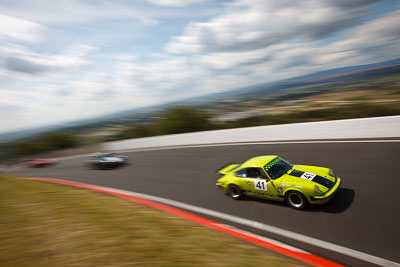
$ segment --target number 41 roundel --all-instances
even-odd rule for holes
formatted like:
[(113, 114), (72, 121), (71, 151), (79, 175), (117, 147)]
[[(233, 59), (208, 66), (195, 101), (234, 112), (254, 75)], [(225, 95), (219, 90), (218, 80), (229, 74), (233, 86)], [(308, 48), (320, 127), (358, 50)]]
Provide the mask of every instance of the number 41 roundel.
[(267, 190), (267, 185), (265, 180), (255, 180), (254, 182), (254, 186), (256, 190), (268, 191)]

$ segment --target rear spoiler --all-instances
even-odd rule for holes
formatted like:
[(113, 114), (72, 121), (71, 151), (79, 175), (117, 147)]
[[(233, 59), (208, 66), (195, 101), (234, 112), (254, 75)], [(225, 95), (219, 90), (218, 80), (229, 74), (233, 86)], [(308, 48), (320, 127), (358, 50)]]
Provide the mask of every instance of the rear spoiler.
[(232, 170), (239, 166), (241, 164), (236, 164), (230, 163), (217, 170), (217, 173), (224, 174), (224, 175), (228, 173)]

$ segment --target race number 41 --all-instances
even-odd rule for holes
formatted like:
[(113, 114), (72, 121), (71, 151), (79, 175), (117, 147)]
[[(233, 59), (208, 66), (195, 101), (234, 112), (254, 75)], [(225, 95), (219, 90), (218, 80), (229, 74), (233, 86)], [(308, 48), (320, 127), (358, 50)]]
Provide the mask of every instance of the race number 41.
[(255, 189), (258, 190), (267, 191), (267, 185), (265, 180), (255, 180), (254, 183)]

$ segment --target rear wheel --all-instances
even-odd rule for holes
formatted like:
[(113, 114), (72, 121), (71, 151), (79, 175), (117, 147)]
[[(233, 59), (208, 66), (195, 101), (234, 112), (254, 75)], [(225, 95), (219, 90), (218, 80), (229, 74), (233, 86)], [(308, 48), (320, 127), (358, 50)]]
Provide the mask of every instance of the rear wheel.
[(289, 206), (294, 209), (300, 210), (305, 208), (307, 205), (308, 204), (306, 199), (304, 195), (301, 193), (297, 191), (290, 191), (285, 194), (285, 201), (287, 204)]
[(236, 185), (233, 184), (229, 185), (228, 189), (228, 193), (230, 197), (236, 200), (242, 198), (243, 195), (241, 189)]

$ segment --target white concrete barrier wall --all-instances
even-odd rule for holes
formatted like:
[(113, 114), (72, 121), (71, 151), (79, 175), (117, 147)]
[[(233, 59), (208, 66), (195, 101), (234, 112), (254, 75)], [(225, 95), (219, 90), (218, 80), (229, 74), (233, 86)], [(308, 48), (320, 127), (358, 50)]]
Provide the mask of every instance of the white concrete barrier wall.
[(129, 150), (159, 147), (177, 146), (198, 145), (225, 143), (254, 142), (280, 141), (295, 140), (313, 140), (332, 139), (377, 138), (400, 137), (400, 116), (354, 119), (330, 121), (299, 123), (231, 129), (199, 132), (133, 139), (104, 143), (101, 149), (110, 151), (117, 150)]

